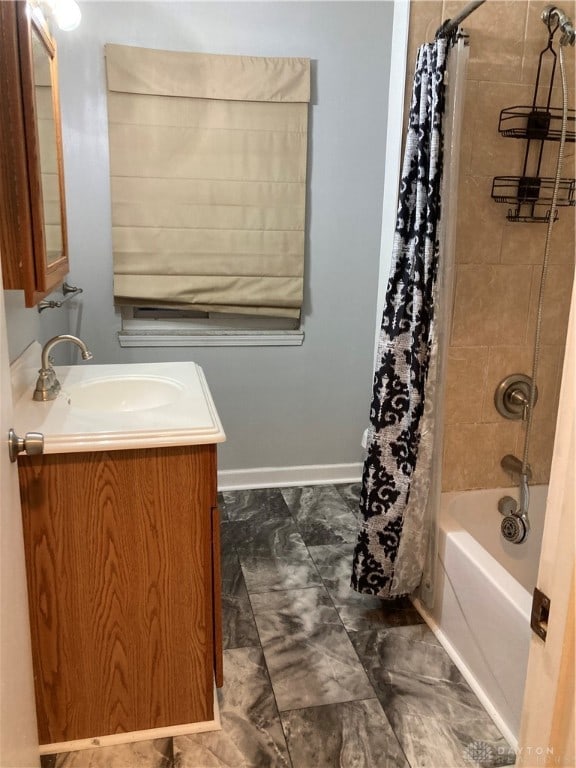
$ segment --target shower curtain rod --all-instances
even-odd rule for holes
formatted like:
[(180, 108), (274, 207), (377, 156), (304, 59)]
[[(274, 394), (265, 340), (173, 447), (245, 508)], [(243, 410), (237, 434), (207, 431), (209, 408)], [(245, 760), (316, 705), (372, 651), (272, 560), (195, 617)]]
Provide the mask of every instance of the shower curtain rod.
[(462, 9), (458, 15), (450, 19), (445, 20), (436, 33), (435, 38), (449, 37), (451, 33), (457, 29), (461, 22), (485, 2), (485, 0), (473, 0)]

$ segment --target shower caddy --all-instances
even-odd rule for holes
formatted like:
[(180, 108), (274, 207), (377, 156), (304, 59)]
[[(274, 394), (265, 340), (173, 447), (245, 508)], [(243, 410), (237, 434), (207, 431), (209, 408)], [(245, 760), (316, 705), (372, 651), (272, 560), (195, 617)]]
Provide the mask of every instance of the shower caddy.
[[(514, 106), (503, 109), (500, 114), (499, 133), (505, 137), (527, 140), (521, 176), (498, 176), (493, 179), (492, 197), (496, 202), (512, 204), (516, 207), (508, 209), (507, 220), (514, 222), (529, 222), (546, 223), (549, 217), (555, 178), (540, 176), (545, 142), (557, 142), (561, 140), (562, 109), (551, 106), (557, 55), (552, 45), (553, 37), (559, 26), (558, 21), (554, 27), (549, 19), (547, 23), (549, 33), (548, 44), (540, 53), (539, 62), (532, 104), (528, 106)], [(567, 207), (576, 205), (575, 195), (576, 179), (560, 179), (557, 206)], [(545, 105), (538, 105), (538, 94), (545, 56), (552, 56), (551, 70)], [(576, 140), (575, 124), (576, 110), (569, 109), (565, 142), (572, 142)], [(533, 173), (528, 172), (530, 168), (534, 169)]]

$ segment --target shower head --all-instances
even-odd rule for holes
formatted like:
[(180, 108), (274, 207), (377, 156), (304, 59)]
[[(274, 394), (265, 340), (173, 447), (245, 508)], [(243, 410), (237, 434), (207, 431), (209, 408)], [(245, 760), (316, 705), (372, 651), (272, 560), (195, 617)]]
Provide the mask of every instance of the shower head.
[(555, 19), (558, 27), (562, 33), (560, 40), (560, 45), (569, 45), (574, 46), (576, 41), (576, 32), (572, 21), (563, 10), (553, 5), (550, 5), (545, 7), (541, 15), (542, 20), (549, 28)]
[(526, 539), (528, 531), (523, 519), (517, 515), (511, 515), (504, 517), (501, 523), (501, 531), (503, 538), (515, 544), (520, 544)]

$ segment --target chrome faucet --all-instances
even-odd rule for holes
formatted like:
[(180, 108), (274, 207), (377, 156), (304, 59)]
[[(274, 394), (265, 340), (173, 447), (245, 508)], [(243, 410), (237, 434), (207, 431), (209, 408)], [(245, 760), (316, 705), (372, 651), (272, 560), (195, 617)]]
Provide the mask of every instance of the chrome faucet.
[(54, 346), (62, 342), (67, 341), (73, 343), (79, 347), (81, 351), (83, 360), (88, 360), (93, 358), (92, 354), (81, 339), (69, 334), (61, 334), (50, 339), (43, 347), (41, 357), (41, 366), (33, 397), (34, 401), (45, 401), (54, 400), (57, 396), (60, 389), (60, 384), (57, 379), (50, 356), (50, 353)]
[(574, 46), (576, 41), (576, 31), (572, 21), (563, 10), (554, 5), (550, 5), (545, 7), (541, 14), (541, 19), (550, 29), (554, 20), (557, 26), (551, 30), (552, 35), (558, 27), (562, 34), (560, 40), (560, 44), (564, 46), (569, 45)]
[[(518, 479), (523, 475), (523, 471), (522, 460), (511, 454), (506, 454), (501, 460), (500, 464), (502, 469)], [(532, 480), (532, 473), (530, 465), (526, 465), (526, 475), (528, 480)]]

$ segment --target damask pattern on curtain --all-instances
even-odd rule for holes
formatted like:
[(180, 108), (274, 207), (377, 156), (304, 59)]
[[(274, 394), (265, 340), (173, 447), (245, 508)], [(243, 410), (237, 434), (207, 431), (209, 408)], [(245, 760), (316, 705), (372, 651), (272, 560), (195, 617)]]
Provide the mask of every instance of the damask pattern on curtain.
[(356, 591), (388, 598), (409, 594), (419, 586), (429, 539), (423, 521), (430, 474), (433, 419), (430, 412), (431, 401), (427, 402), (429, 369), (434, 366), (434, 302), (439, 252), (438, 232), (440, 217), (443, 146), (444, 80), (448, 42), (442, 39), (420, 47), (417, 58), (400, 188), (398, 213), (391, 267), (382, 322), (374, 381), (366, 459), (364, 464), (360, 509), (362, 518), (353, 560), (352, 585)]

